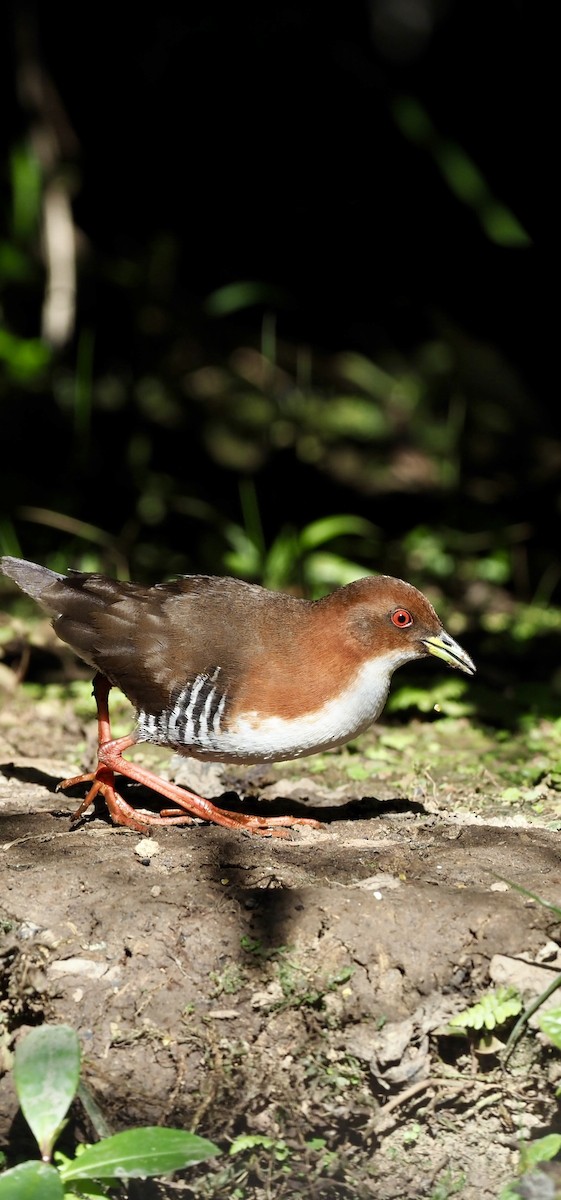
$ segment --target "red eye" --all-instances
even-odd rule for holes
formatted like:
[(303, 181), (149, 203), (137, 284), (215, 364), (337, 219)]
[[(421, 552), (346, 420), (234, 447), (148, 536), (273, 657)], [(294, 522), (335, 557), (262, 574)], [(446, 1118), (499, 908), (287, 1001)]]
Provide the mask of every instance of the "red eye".
[(413, 624), (413, 619), (409, 611), (402, 608), (398, 608), (391, 614), (391, 620), (394, 625), (399, 628), (407, 628)]

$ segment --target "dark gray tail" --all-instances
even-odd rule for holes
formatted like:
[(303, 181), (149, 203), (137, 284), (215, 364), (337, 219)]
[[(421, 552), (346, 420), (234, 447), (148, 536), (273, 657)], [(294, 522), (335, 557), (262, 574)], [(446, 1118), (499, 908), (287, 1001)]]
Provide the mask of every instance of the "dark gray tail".
[(21, 590), (39, 603), (43, 603), (48, 611), (53, 611), (48, 604), (42, 600), (43, 593), (52, 584), (65, 578), (65, 576), (40, 565), (12, 557), (5, 556), (0, 559), (0, 571), (15, 582)]

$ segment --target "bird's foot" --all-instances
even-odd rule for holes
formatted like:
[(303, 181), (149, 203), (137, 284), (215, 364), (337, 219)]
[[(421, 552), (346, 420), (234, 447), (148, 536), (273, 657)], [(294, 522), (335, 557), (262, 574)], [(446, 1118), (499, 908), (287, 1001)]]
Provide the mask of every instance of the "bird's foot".
[[(96, 771), (61, 781), (58, 787), (63, 789), (82, 783), (92, 783), (88, 793), (72, 817), (72, 824), (78, 821), (99, 794), (103, 796), (113, 823), (144, 832), (151, 827), (191, 824), (195, 818), (226, 827), (245, 831), (262, 836), (286, 837), (288, 828), (298, 825), (321, 828), (320, 823), (312, 818), (282, 816), (278, 817), (262, 817), (249, 814), (224, 811), (210, 801), (159, 777), (146, 769), (125, 759), (121, 752), (134, 744), (134, 739), (122, 737), (99, 746), (99, 761)], [(137, 810), (127, 803), (117, 791), (115, 785), (115, 772), (149, 788), (177, 805), (175, 809), (163, 809), (159, 815)]]
[(57, 786), (57, 790), (64, 789), (89, 781), (92, 785), (83, 801), (71, 817), (71, 826), (75, 825), (84, 815), (99, 794), (103, 797), (113, 823), (127, 827), (141, 833), (146, 831), (152, 824), (166, 825), (171, 824), (193, 824), (192, 817), (175, 809), (159, 816), (143, 812), (135, 809), (124, 800), (115, 788), (114, 772), (100, 764), (96, 771), (61, 781)]

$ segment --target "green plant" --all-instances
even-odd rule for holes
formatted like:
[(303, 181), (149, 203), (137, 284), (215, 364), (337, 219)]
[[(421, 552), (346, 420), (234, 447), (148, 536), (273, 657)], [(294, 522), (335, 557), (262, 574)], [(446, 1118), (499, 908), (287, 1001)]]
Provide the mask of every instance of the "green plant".
[(228, 571), (243, 578), (259, 580), (265, 587), (279, 590), (298, 583), (308, 595), (315, 596), (320, 595), (331, 587), (344, 585), (360, 577), (370, 573), (365, 567), (346, 557), (322, 548), (341, 538), (351, 537), (361, 539), (364, 550), (375, 533), (375, 527), (367, 520), (358, 516), (342, 514), (329, 516), (313, 522), (299, 530), (286, 526), (280, 531), (269, 546), (265, 544), (255, 487), (251, 480), (240, 483), (240, 496), (244, 525), (227, 522), (222, 531), (231, 549), (224, 554), (224, 563)]
[(421, 1133), (422, 1127), (418, 1122), (413, 1122), (403, 1130), (403, 1146), (410, 1147), (414, 1146), (417, 1142)]
[(283, 1162), (290, 1156), (290, 1152), (289, 1148), (283, 1139), (279, 1139), (264, 1135), (255, 1135), (243, 1134), (235, 1138), (230, 1147), (229, 1153), (233, 1156), (243, 1152), (261, 1149), (271, 1151), (274, 1158), (277, 1162)]
[(494, 195), (486, 178), (475, 161), (458, 142), (445, 136), (435, 127), (428, 112), (414, 95), (400, 94), (395, 97), (392, 103), (392, 114), (397, 126), (405, 138), (431, 156), (451, 192), (474, 213), (487, 237), (493, 242), (502, 246), (524, 246), (530, 244), (529, 236), (513, 212), (509, 209)]
[(449, 1024), (453, 1029), (472, 1030), (477, 1032), (482, 1030), (490, 1031), (504, 1024), (510, 1017), (519, 1015), (522, 1008), (522, 1001), (516, 989), (509, 987), (500, 987), (485, 994), (476, 1004), (451, 1018)]
[(68, 1110), (79, 1089), (80, 1051), (78, 1038), (74, 1030), (64, 1025), (49, 1026), (44, 1025), (32, 1030), (15, 1049), (14, 1080), (22, 1112), (38, 1143), (41, 1159), (23, 1162), (0, 1174), (0, 1200), (58, 1200), (105, 1196), (127, 1179), (163, 1175), (206, 1160), (221, 1152), (213, 1143), (183, 1130), (154, 1127), (137, 1128), (103, 1138), (95, 1144), (78, 1147), (74, 1159), (55, 1151), (54, 1146), (64, 1127)]
[[(289, 1144), (281, 1137), (243, 1133), (234, 1138), (229, 1151), (230, 1157), (237, 1157), (246, 1162), (246, 1175), (255, 1170), (259, 1175), (259, 1168), (266, 1165), (269, 1173), (274, 1163), (281, 1175), (292, 1177), (293, 1182), (302, 1180), (319, 1179), (329, 1173), (336, 1162), (337, 1157), (336, 1153), (328, 1149), (325, 1137), (315, 1137)], [(241, 1200), (245, 1192), (240, 1192), (237, 1197)]]

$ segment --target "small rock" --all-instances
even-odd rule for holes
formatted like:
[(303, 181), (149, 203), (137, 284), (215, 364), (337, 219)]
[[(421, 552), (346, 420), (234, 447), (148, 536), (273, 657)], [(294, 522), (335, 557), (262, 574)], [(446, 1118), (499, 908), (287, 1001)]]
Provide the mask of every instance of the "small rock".
[(279, 983), (273, 980), (265, 990), (255, 992), (251, 997), (251, 1006), (256, 1009), (269, 1007), (271, 1005), (279, 1003), (283, 998), (283, 992)]
[(160, 853), (160, 845), (154, 838), (142, 838), (137, 844), (134, 849), (136, 855), (142, 860), (146, 860), (150, 861), (151, 858)]

